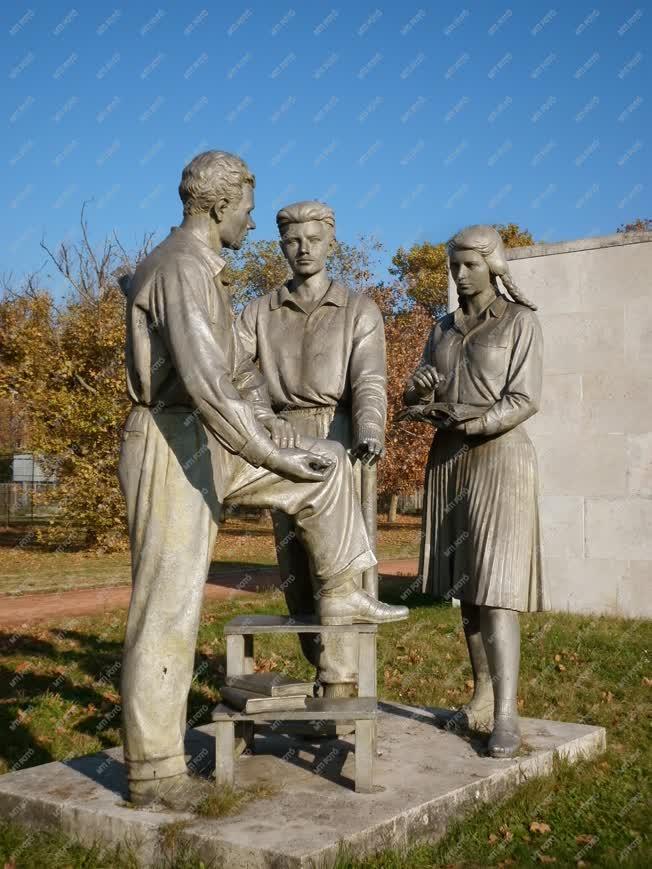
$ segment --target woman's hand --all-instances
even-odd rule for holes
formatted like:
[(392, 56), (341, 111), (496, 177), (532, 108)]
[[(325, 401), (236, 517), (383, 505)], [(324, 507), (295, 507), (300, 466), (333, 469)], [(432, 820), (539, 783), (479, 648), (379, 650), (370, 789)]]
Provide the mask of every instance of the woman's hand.
[(416, 370), (412, 377), (412, 383), (414, 390), (418, 396), (422, 398), (432, 393), (436, 388), (440, 380), (440, 378), (434, 366), (430, 365), (423, 365)]

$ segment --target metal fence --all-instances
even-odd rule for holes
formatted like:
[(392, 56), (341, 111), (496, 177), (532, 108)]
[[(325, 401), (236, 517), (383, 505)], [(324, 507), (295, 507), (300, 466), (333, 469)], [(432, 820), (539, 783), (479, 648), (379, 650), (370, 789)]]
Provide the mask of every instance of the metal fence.
[(0, 524), (10, 527), (46, 521), (56, 512), (56, 508), (51, 505), (41, 504), (38, 495), (49, 490), (53, 484), (45, 482), (23, 482), (19, 483), (11, 482), (0, 482)]

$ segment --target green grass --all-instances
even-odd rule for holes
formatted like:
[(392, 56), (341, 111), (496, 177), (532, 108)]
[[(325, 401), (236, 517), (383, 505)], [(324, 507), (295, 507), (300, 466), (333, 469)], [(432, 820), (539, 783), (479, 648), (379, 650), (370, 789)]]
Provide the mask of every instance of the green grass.
[[(65, 591), (128, 585), (131, 581), (130, 560), (128, 551), (113, 553), (75, 551), (69, 547), (50, 547), (39, 543), (34, 528), (25, 532), (14, 529), (0, 530), (0, 594), (20, 595), (28, 593)], [(258, 518), (230, 517), (226, 523), (220, 525), (211, 571), (215, 573), (240, 565), (265, 567), (276, 564), (276, 552), (270, 516), (266, 513)], [(392, 525), (379, 521), (378, 557), (382, 559), (413, 558), (418, 556), (420, 528), (420, 518), (415, 516), (400, 516), (398, 522)], [(125, 539), (125, 551), (129, 542)]]
[[(553, 776), (530, 781), (507, 801), (483, 808), (455, 827), (439, 843), (356, 863), (343, 857), (340, 868), (353, 867), (510, 866), (554, 861), (557, 866), (652, 866), (652, 850), (649, 845), (650, 689), (652, 683), (648, 653), (652, 639), (652, 622), (555, 614), (522, 616), (521, 713), (531, 716), (606, 726), (609, 748), (604, 756), (572, 766), (559, 762)], [(103, 749), (119, 742), (118, 689), (124, 614), (119, 612), (96, 619), (83, 617), (56, 629), (39, 626), (0, 636), (0, 732), (7, 735), (0, 744), (0, 772)], [(412, 610), (410, 622), (383, 627), (378, 645), (379, 686), (383, 697), (405, 703), (452, 707), (468, 698), (471, 674), (458, 612), (413, 593), (408, 600)], [(223, 623), (237, 613), (284, 611), (281, 596), (266, 593), (253, 600), (212, 603), (204, 609), (196, 659), (196, 677), (190, 694), (188, 715), (196, 724), (207, 723), (224, 671)], [(56, 836), (30, 839), (30, 832), (5, 824), (0, 825), (0, 865), (15, 858), (16, 867), (133, 867), (128, 854), (89, 852)], [(310, 675), (309, 666), (300, 658), (294, 636), (258, 638), (256, 650), (259, 668), (279, 668), (301, 679)], [(198, 869), (201, 862), (172, 854), (162, 866)], [(384, 589), (383, 598), (399, 602), (401, 585)], [(45, 860), (49, 847), (58, 857)]]
[(195, 814), (203, 817), (216, 818), (236, 814), (246, 805), (254, 800), (271, 798), (279, 793), (279, 788), (266, 783), (262, 783), (244, 788), (225, 787), (213, 795), (202, 800), (196, 807)]

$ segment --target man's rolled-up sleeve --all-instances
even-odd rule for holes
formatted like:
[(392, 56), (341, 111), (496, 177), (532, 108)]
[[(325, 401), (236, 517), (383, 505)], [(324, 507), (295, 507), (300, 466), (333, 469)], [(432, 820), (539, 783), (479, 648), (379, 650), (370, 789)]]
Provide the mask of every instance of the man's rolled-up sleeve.
[(235, 348), (236, 358), (234, 369), (234, 384), (242, 396), (253, 404), (255, 418), (264, 425), (268, 424), (276, 418), (271, 406), (268, 387), (264, 376), (256, 364), (258, 356), (256, 323), (257, 315), (257, 307), (255, 303), (250, 303), (241, 313), (234, 323)]
[(356, 320), (350, 362), (350, 375), (354, 437), (357, 443), (371, 439), (377, 440), (383, 445), (387, 411), (386, 372), (386, 355), (384, 325), (380, 311), (374, 302), (363, 297), (358, 300), (360, 306)]
[[(161, 269), (153, 279), (150, 306), (156, 325), (166, 344), (176, 371), (205, 424), (224, 447), (231, 452), (240, 455), (248, 462), (256, 467), (260, 466), (274, 449), (273, 443), (265, 430), (256, 419), (252, 405), (243, 398), (232, 382), (233, 374), (229, 351), (233, 339), (232, 322), (211, 324), (209, 309), (209, 294), (216, 291), (208, 275), (193, 258), (179, 257), (175, 262)], [(224, 335), (224, 341), (220, 342), (220, 334)]]

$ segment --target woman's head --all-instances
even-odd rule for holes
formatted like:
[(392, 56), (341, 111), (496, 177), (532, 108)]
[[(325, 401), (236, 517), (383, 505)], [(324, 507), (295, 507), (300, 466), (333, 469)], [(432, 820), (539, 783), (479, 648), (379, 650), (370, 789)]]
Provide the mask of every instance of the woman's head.
[(536, 310), (536, 305), (525, 298), (513, 281), (506, 258), (504, 244), (497, 230), (487, 225), (473, 225), (463, 229), (450, 239), (447, 245), (452, 276), (461, 295), (472, 295), (485, 289), (491, 284), (498, 291), (497, 277), (501, 278), (503, 284), (516, 302)]

